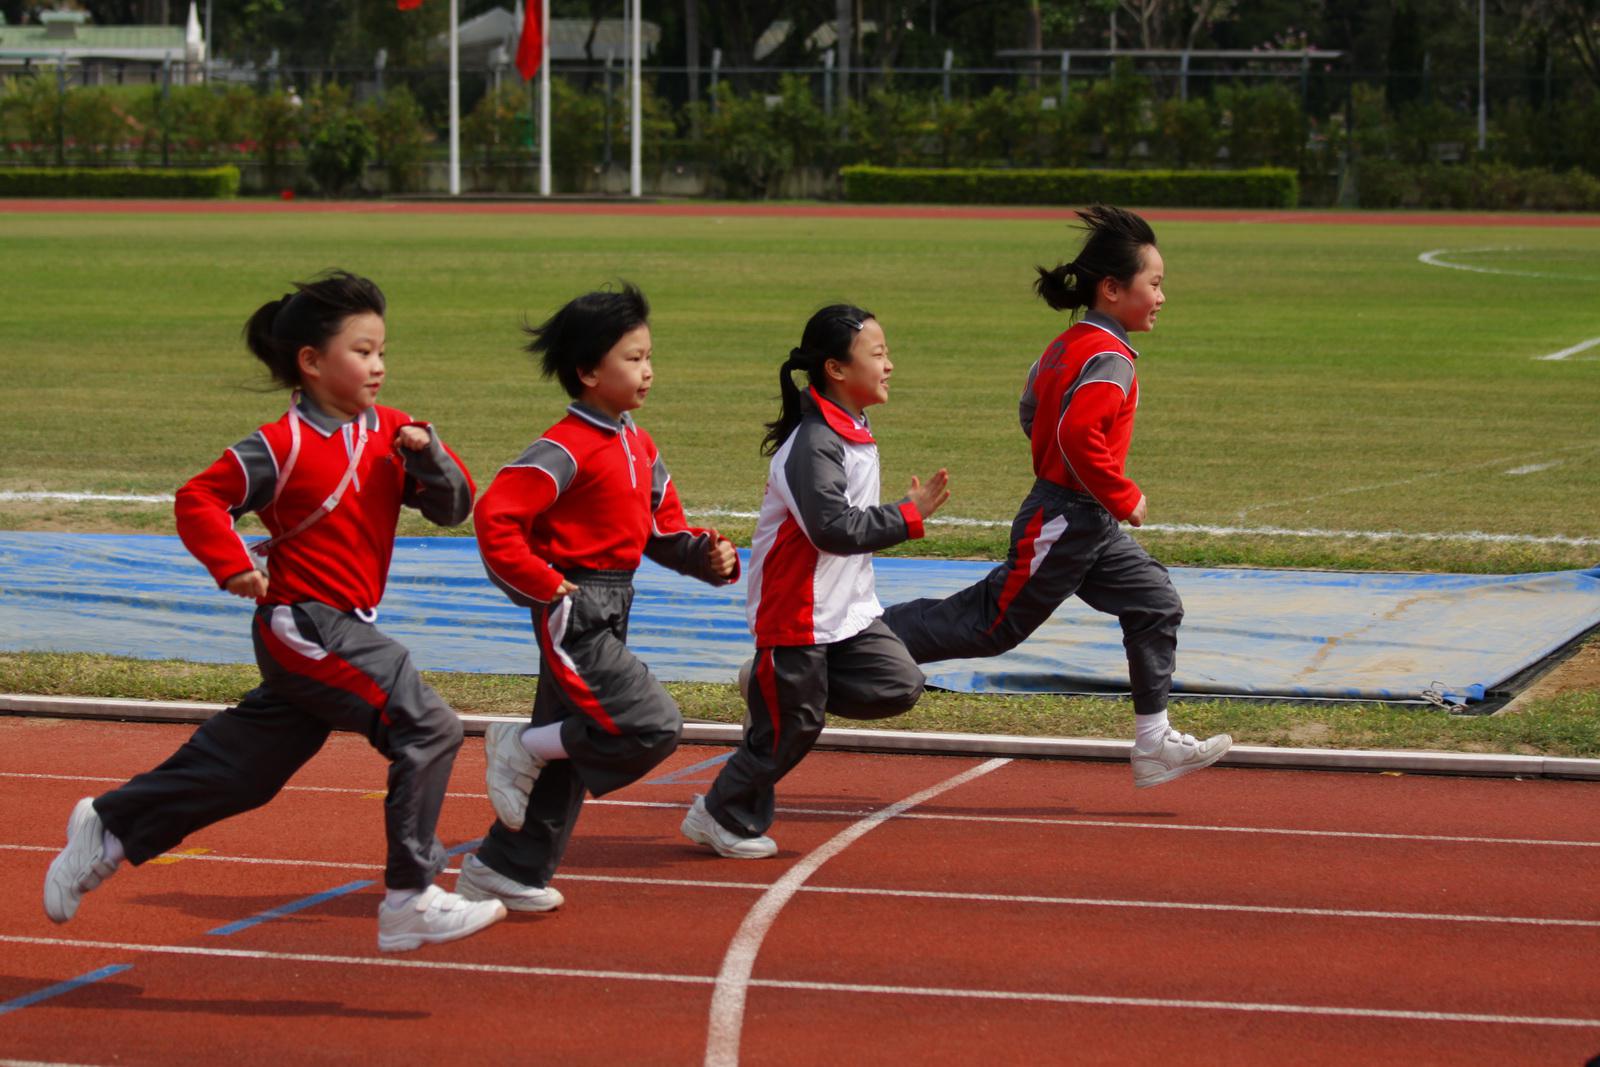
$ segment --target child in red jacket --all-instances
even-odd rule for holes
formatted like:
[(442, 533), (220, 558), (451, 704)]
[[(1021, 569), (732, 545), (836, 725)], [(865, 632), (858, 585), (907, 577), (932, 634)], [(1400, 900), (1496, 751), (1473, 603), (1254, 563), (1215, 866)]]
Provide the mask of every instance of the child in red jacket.
[[(467, 470), (428, 424), (375, 402), (385, 379), (385, 299), (377, 286), (363, 278), (336, 271), (258, 309), (246, 325), (247, 345), (278, 383), (295, 390), (287, 414), (240, 441), (178, 491), (174, 509), (181, 540), (228, 593), (257, 601), (252, 634), (263, 683), (234, 706), (211, 718), (164, 764), (97, 798), (83, 798), (72, 812), (66, 847), (51, 864), (45, 886), (45, 911), (58, 923), (72, 918), (83, 894), (114, 872), (122, 857), (139, 866), (209, 824), (267, 803), (337, 728), (362, 733), (390, 762), (385, 808), (388, 854), (377, 944), (382, 951), (403, 951), (468, 935), (505, 916), (501, 905), (469, 902), (432, 884), (447, 858), (434, 832), (463, 727), (454, 711), (421, 680), (405, 649), (373, 626), (388, 573), (399, 509), (411, 505), (440, 526), (460, 523), (470, 510), (474, 487)], [(232, 525), (246, 512), (256, 512), (272, 537), (248, 548)]]
[(1216, 762), (1232, 743), (1226, 734), (1201, 741), (1170, 728), (1167, 711), (1182, 605), (1166, 571), (1118, 523), (1142, 526), (1148, 509), (1145, 496), (1124, 471), (1139, 394), (1129, 333), (1150, 331), (1164, 302), (1164, 264), (1153, 231), (1141, 216), (1113, 207), (1099, 206), (1078, 213), (1089, 229), (1082, 249), (1071, 263), (1038, 270), (1037, 292), (1054, 309), (1084, 316), (1057, 337), (1030, 369), (1020, 402), (1021, 429), (1030, 437), (1036, 482), (1014, 518), (1008, 559), (975, 585), (941, 600), (926, 598), (895, 605), (885, 611), (884, 622), (903, 640), (917, 662), (998, 655), (1018, 645), (1072, 595), (1120, 620), (1129, 667), (1137, 733), (1131, 759), (1136, 787), (1154, 786)]
[(469, 900), (499, 900), (513, 911), (546, 911), (563, 904), (561, 892), (548, 884), (560, 861), (587, 792), (599, 796), (635, 781), (676, 750), (683, 722), (675, 702), (625, 644), (633, 576), (642, 556), (716, 586), (738, 580), (738, 557), (732, 544), (713, 529), (689, 528), (670, 477), (651, 437), (635, 424), (630, 413), (642, 406), (654, 380), (648, 303), (637, 288), (625, 284), (620, 291), (594, 292), (575, 298), (532, 333), (529, 351), (541, 355), (544, 376), (557, 378), (573, 401), (565, 416), (498, 473), (473, 512), (479, 547), (489, 577), (513, 602), (529, 607), (540, 655), (539, 684), (530, 722), (493, 724), (486, 732), (488, 790), (497, 818), (476, 854), (465, 858), (457, 888)]

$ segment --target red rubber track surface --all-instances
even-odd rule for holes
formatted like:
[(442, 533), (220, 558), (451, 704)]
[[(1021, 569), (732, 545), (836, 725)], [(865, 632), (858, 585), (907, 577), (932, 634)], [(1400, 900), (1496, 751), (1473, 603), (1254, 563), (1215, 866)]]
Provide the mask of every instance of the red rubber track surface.
[[(1408, 1063), (1583, 1063), (1600, 1048), (1600, 784), (1214, 769), (1150, 791), (1134, 791), (1127, 765), (1011, 760), (886, 820), (821, 864), (779, 912), (758, 947), (735, 1038), (740, 1061), (748, 1064), (1047, 1062)], [(751, 863), (719, 859), (677, 836), (682, 810), (716, 770), (681, 772), (726, 750), (686, 745), (648, 779), (587, 807), (559, 876), (568, 905), (553, 914), (515, 916), (467, 940), (392, 956), (375, 951), (375, 910), (381, 898), (383, 761), (358, 738), (339, 734), (269, 806), (203, 830), (160, 861), (119, 871), (62, 927), (42, 915), (41, 884), (75, 798), (104, 791), (167, 757), (190, 728), (0, 717), (0, 1059), (73, 1063), (272, 1065), (307, 1062), (699, 1064), (706, 1058), (714, 984), (734, 937), (765, 890), (862, 817), (985, 764), (979, 759), (814, 752), (780, 788), (776, 859)], [(476, 839), (492, 818), (482, 787), (482, 741), (469, 738), (457, 762), (439, 834), (449, 847)], [(223, 937), (207, 931), (360, 879), (376, 884)], [(6, 1003), (115, 963), (132, 969), (9, 1012)]]
[[(747, 217), (919, 219), (1067, 220), (1074, 216), (1071, 207), (1045, 207), (831, 204), (773, 204), (738, 202), (698, 202), (490, 201), (372, 201), (274, 200), (0, 199), (0, 213), (314, 214), (319, 213), (387, 214), (489, 214), (624, 215), (675, 217)], [(1460, 212), (1377, 212), (1268, 209), (1151, 209), (1140, 209), (1149, 220), (1241, 223), (1510, 227), (1600, 227), (1600, 215)]]

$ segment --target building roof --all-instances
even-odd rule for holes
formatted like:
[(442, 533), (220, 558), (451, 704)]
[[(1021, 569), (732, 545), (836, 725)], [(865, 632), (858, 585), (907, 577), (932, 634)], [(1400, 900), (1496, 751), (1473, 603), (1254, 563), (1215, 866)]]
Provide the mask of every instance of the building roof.
[(170, 52), (174, 59), (183, 59), (185, 52), (185, 29), (181, 26), (144, 25), (114, 26), (70, 25), (70, 34), (50, 25), (0, 25), (0, 58), (54, 58), (64, 54), (70, 59), (95, 58), (132, 59), (160, 61)]

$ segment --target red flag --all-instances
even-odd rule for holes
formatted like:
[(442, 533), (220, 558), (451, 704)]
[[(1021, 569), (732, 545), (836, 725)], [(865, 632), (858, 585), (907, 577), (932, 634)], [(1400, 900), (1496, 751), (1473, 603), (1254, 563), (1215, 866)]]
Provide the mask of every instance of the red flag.
[(402, 11), (411, 10), (421, 7), (423, 0), (397, 0), (397, 8)]
[(542, 9), (543, 0), (528, 0), (515, 61), (516, 65), (524, 80), (531, 80), (541, 67), (543, 58)]

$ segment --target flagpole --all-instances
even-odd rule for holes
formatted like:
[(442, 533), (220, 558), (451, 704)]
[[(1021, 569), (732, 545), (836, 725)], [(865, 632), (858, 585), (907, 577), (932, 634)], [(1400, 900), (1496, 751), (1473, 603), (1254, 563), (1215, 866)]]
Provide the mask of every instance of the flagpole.
[(631, 37), (631, 59), (633, 78), (631, 100), (632, 119), (630, 175), (630, 195), (636, 199), (642, 196), (642, 164), (641, 160), (642, 132), (641, 83), (642, 79), (641, 46), (642, 0), (631, 0), (633, 11), (633, 21)]
[(539, 188), (541, 196), (549, 197), (552, 193), (550, 149), (551, 141), (550, 116), (550, 45), (549, 14), (550, 0), (540, 0), (541, 40), (539, 110), (540, 143)]
[(451, 196), (459, 196), (461, 191), (460, 156), (460, 115), (458, 17), (458, 0), (450, 0), (449, 15), (449, 192)]

